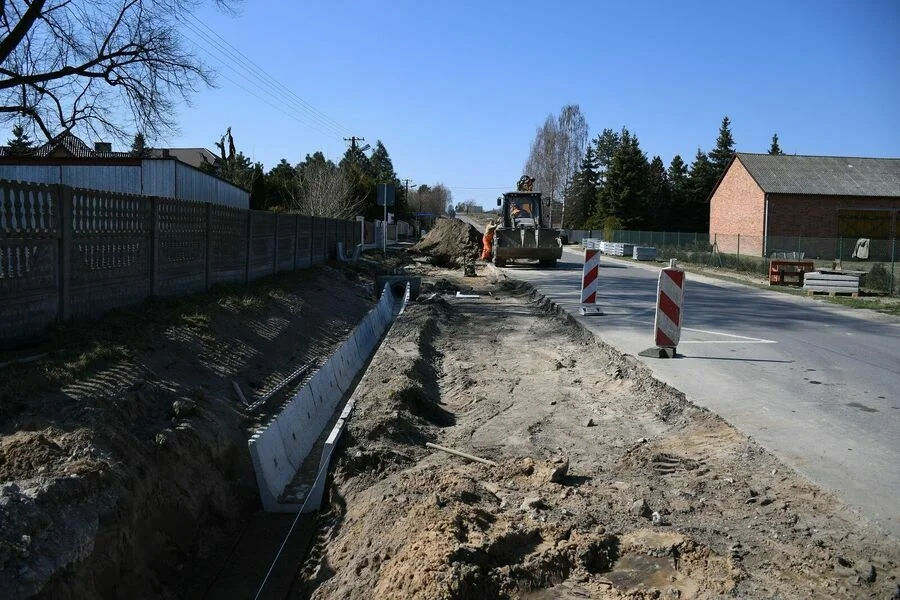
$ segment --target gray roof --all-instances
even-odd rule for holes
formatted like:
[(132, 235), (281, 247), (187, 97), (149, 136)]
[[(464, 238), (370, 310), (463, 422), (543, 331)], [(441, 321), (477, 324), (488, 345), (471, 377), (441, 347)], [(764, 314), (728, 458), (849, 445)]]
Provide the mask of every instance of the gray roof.
[[(49, 141), (31, 150), (28, 154), (21, 158), (71, 157), (78, 158), (127, 159), (134, 158), (129, 152), (97, 151), (89, 146), (81, 139), (71, 133), (67, 133), (62, 136)], [(0, 147), (0, 156), (5, 157), (14, 156), (8, 153), (8, 147)]]
[[(197, 168), (201, 167), (205, 163), (214, 164), (218, 160), (217, 156), (207, 149), (199, 148), (168, 148), (169, 156)], [(155, 148), (151, 150), (151, 158), (163, 158), (163, 148)]]
[(755, 154), (738, 152), (736, 156), (741, 162), (764, 192), (783, 194), (861, 196), (878, 197), (900, 197), (900, 158), (865, 158)]

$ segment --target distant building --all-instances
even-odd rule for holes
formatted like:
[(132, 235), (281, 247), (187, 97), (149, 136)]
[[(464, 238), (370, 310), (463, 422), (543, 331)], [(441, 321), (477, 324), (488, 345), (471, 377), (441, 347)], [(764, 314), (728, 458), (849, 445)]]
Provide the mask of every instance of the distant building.
[(199, 169), (205, 158), (211, 163), (215, 163), (216, 156), (204, 148), (149, 149), (150, 157), (144, 158), (136, 157), (129, 152), (113, 152), (109, 143), (97, 142), (93, 149), (76, 136), (69, 134), (32, 150), (27, 156), (10, 155), (7, 148), (0, 146), (0, 179), (14, 180), (50, 184), (62, 184), (74, 187), (212, 203), (244, 209), (249, 208), (249, 191)]
[[(768, 256), (775, 252), (803, 249), (809, 258), (848, 258), (858, 237), (882, 240), (882, 244), (873, 244), (873, 250), (889, 251), (900, 229), (900, 159), (808, 156), (736, 153), (710, 196), (710, 241), (715, 240), (721, 252), (736, 252), (737, 234), (741, 234), (740, 253)], [(889, 260), (889, 256), (872, 259)], [(821, 238), (817, 242), (806, 238)]]

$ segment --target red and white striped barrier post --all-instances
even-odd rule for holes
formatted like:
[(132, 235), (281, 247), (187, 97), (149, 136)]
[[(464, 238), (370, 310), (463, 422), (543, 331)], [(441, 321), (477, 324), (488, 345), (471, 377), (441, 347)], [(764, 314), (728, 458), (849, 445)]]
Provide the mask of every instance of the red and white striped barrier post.
[(581, 297), (581, 315), (602, 315), (603, 313), (599, 305), (596, 304), (599, 268), (600, 250), (587, 248), (584, 251), (584, 258)]
[(683, 269), (676, 266), (674, 258), (667, 267), (662, 269), (659, 274), (656, 312), (654, 327), (654, 341), (657, 348), (646, 351), (642, 355), (674, 358), (679, 340), (683, 317), (683, 308), (685, 273)]

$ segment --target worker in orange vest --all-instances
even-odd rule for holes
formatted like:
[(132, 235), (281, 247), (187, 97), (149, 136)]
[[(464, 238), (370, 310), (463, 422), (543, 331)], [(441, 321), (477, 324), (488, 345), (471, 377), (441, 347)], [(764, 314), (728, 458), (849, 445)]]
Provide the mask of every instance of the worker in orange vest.
[(486, 227), (483, 239), (483, 251), (481, 256), (481, 260), (487, 261), (491, 259), (493, 242), (497, 226), (494, 220), (491, 220)]

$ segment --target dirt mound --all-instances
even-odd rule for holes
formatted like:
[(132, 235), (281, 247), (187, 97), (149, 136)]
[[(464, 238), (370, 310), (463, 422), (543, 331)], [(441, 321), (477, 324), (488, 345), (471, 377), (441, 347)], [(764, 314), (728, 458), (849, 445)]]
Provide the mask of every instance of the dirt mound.
[(429, 255), (431, 264), (444, 267), (453, 267), (462, 266), (464, 261), (478, 258), (482, 248), (482, 234), (472, 226), (456, 219), (442, 219), (437, 220), (433, 229), (427, 233), (425, 237), (414, 246), (413, 250)]

